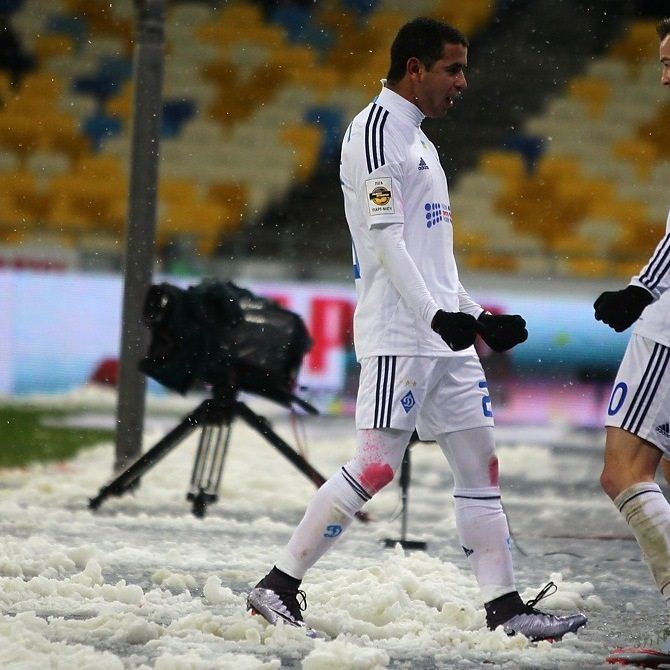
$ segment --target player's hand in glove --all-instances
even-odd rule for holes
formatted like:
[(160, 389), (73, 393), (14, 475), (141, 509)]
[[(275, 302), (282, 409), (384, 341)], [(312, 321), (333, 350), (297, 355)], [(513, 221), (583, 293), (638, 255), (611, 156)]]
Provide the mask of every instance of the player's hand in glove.
[(528, 332), (526, 328), (526, 321), (519, 315), (494, 315), (484, 311), (477, 320), (477, 331), (484, 341), (493, 351), (500, 352), (504, 352), (525, 341), (528, 337)]
[(630, 285), (620, 291), (608, 291), (601, 294), (594, 303), (595, 319), (604, 322), (617, 332), (622, 332), (632, 325), (639, 317), (646, 306), (654, 300), (652, 294), (644, 288), (634, 285)]
[(471, 346), (475, 340), (477, 332), (477, 321), (472, 315), (461, 312), (446, 312), (442, 310), (438, 310), (431, 322), (431, 327), (444, 341), (452, 350), (459, 351)]

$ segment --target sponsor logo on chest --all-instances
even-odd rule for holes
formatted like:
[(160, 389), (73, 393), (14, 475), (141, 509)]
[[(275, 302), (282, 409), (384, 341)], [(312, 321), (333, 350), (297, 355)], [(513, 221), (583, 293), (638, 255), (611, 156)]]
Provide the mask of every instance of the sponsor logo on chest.
[(431, 228), (444, 221), (451, 225), (452, 223), (450, 205), (445, 203), (435, 202), (431, 203), (425, 203), (424, 208), (427, 228)]

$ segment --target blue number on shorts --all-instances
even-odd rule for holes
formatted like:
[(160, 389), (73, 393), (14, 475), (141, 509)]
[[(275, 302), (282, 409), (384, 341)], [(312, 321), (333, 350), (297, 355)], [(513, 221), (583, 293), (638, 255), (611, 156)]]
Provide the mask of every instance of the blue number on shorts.
[[(484, 416), (489, 417), (493, 417), (493, 412), (492, 412), (490, 395), (487, 394), (482, 397), (482, 407)], [(486, 389), (488, 390), (488, 386), (486, 381), (479, 381), (479, 388)]]
[[(625, 382), (619, 382), (614, 388), (611, 395), (609, 404), (608, 409), (608, 415), (611, 416), (615, 415), (621, 408), (627, 395), (628, 390), (627, 386)], [(614, 406), (615, 397), (620, 390), (620, 395), (615, 405)]]
[(326, 532), (324, 533), (324, 537), (333, 538), (339, 536), (342, 532), (342, 526), (338, 524), (331, 524), (326, 527)]

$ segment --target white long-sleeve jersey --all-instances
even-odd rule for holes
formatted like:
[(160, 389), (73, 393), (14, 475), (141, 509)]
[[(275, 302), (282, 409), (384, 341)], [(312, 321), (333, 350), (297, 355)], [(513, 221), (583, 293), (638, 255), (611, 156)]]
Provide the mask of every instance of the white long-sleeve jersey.
[(436, 149), (420, 128), (424, 114), (416, 106), (384, 86), (378, 97), (354, 118), (343, 138), (341, 162), (341, 183), (344, 196), (345, 213), (352, 239), (357, 298), (354, 320), (354, 342), (357, 358), (384, 355), (423, 356), (462, 356), (471, 354), (471, 348), (454, 353), (429, 326), (438, 308), (449, 312), (463, 311), (478, 317), (483, 310), (467, 293), (460, 282), (453, 250), (453, 232), (447, 180)]
[(666, 223), (666, 231), (664, 236), (657, 246), (649, 261), (638, 275), (632, 278), (631, 283), (645, 288), (651, 292), (655, 301), (645, 308), (635, 327), (635, 332), (666, 346), (670, 346), (670, 293), (668, 289), (670, 285), (670, 211)]

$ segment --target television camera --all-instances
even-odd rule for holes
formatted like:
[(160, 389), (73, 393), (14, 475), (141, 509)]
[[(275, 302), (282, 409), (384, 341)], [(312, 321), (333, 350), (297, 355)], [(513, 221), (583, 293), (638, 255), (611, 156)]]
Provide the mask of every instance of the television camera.
[(133, 488), (144, 473), (197, 428), (202, 428), (187, 499), (193, 502), (193, 514), (203, 517), (208, 504), (216, 501), (234, 418), (239, 417), (258, 432), (319, 487), (326, 481), (306, 460), (275, 433), (266, 419), (257, 415), (237, 397), (240, 391), (260, 395), (286, 407), (296, 404), (308, 413), (318, 414), (315, 408), (294, 394), (297, 377), (304, 356), (311, 348), (311, 339), (301, 317), (267, 298), (261, 297), (231, 282), (208, 281), (185, 289), (166, 283), (152, 285), (145, 296), (143, 319), (152, 334), (146, 357), (139, 363), (140, 370), (168, 388), (183, 394), (196, 387), (210, 389), (212, 397), (206, 399), (161, 440), (99, 491), (98, 495), (89, 501), (89, 507), (96, 510), (109, 495), (120, 495)]

